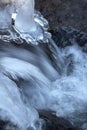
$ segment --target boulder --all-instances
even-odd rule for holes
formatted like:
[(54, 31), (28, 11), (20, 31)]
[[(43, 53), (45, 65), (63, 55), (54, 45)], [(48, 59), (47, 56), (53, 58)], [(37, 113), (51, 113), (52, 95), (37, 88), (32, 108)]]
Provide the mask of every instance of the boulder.
[(39, 113), (40, 118), (44, 120), (45, 121), (43, 125), (43, 130), (77, 130), (69, 121), (61, 117), (57, 117), (54, 111), (48, 110), (40, 110), (38, 111)]

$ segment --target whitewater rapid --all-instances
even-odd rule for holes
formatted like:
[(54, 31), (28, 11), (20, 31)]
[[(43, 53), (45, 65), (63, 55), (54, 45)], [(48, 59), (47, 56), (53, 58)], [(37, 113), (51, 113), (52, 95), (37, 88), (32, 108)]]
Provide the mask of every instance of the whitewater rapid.
[[(9, 46), (9, 43), (7, 46), (3, 44), (4, 45), (0, 45), (2, 48), (0, 52), (0, 88), (1, 86), (0, 95), (0, 108), (1, 112), (0, 113), (0, 117), (5, 120), (5, 119), (9, 120), (19, 127), (19, 129), (27, 129), (28, 125), (30, 128), (34, 122), (38, 120), (40, 122), (41, 122), (38, 115), (37, 109), (48, 109), (55, 110), (58, 116), (67, 117), (71, 119), (71, 121), (75, 120), (76, 117), (70, 118), (74, 115), (73, 113), (77, 112), (82, 113), (86, 107), (87, 99), (87, 92), (86, 94), (87, 88), (87, 79), (86, 81), (87, 75), (87, 62), (86, 64), (87, 57), (86, 53), (82, 52), (81, 48), (77, 45), (72, 45), (74, 46), (67, 47), (64, 49), (59, 49), (61, 58), (64, 58), (64, 68), (62, 74), (60, 75), (56, 70), (49, 58), (47, 53), (45, 52), (44, 48), (39, 46), (35, 47), (30, 47), (26, 49), (23, 48), (25, 47), (17, 47), (13, 45)], [(41, 123), (38, 129), (36, 130), (41, 129)], [(59, 65), (60, 58), (58, 62), (57, 60), (57, 64)], [(50, 55), (52, 54), (51, 52)]]

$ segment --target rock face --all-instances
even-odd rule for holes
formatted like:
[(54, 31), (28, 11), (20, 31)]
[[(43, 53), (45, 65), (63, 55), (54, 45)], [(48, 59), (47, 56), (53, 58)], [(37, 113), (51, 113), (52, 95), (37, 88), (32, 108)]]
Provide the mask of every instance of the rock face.
[(80, 46), (84, 48), (84, 46), (86, 51), (87, 45), (87, 33), (85, 33), (70, 27), (56, 27), (56, 29), (52, 30), (50, 30), (50, 31), (52, 35), (52, 37), (56, 44), (60, 47), (67, 47), (65, 46), (76, 44), (76, 43)]
[(19, 130), (17, 126), (12, 124), (12, 123), (8, 121), (4, 121), (0, 119), (0, 130)]
[(72, 124), (67, 120), (63, 119), (65, 118), (57, 117), (53, 111), (47, 110), (39, 110), (39, 112), (40, 118), (44, 119), (45, 122), (43, 126), (43, 130), (76, 130), (76, 128), (74, 128)]
[(87, 0), (36, 0), (36, 9), (38, 9), (44, 16), (44, 17), (48, 19), (50, 26), (51, 29), (55, 28), (57, 26), (71, 26), (77, 29), (81, 29), (79, 30), (87, 32), (87, 14), (86, 16), (87, 12)]

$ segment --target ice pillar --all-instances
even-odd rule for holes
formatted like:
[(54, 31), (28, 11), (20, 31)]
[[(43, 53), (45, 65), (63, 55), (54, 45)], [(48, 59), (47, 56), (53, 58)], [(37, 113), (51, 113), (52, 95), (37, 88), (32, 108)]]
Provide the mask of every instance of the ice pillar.
[(36, 28), (34, 20), (34, 0), (18, 0), (18, 2), (16, 2), (17, 6), (15, 7), (17, 7), (17, 11), (18, 11), (15, 23), (15, 25), (17, 28), (18, 29), (22, 32), (32, 32), (36, 30)]
[(11, 20), (12, 8), (10, 0), (0, 0), (0, 29), (4, 29), (9, 28), (9, 27), (11, 24)]

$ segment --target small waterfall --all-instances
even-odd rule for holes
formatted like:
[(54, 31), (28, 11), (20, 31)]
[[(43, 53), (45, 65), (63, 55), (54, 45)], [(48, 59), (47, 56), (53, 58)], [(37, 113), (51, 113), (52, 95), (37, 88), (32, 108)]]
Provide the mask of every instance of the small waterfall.
[[(34, 13), (34, 0), (28, 0), (27, 1), (20, 0), (17, 2), (11, 0), (11, 5), (7, 3), (10, 0), (3, 0), (0, 6), (0, 15), (1, 17), (1, 8), (2, 8), (4, 12), (8, 4), (13, 9), (14, 6), (17, 12), (17, 20), (14, 25), (11, 25), (11, 19), (9, 16), (6, 24), (6, 26), (3, 22), (4, 28), (2, 29), (0, 24), (0, 120), (6, 123), (3, 129), (5, 130), (9, 129), (10, 130), (43, 130), (42, 126), (44, 121), (39, 118), (38, 110), (43, 109), (56, 111), (56, 115), (67, 118), (75, 125), (79, 124), (84, 127), (86, 125), (83, 123), (87, 121), (86, 116), (84, 116), (84, 122), (83, 121), (83, 116), (86, 112), (87, 102), (87, 80), (86, 82), (87, 76), (87, 55), (82, 50), (76, 43), (74, 45), (68, 46), (64, 48), (59, 48), (52, 38), (51, 39), (51, 34), (47, 31), (48, 27), (48, 23), (39, 12), (35, 11)], [(4, 16), (10, 14), (5, 11)], [(30, 13), (27, 13), (30, 6)], [(2, 4), (6, 7), (4, 8), (1, 7)], [(5, 17), (0, 19), (0, 23), (2, 19), (3, 21)], [(26, 19), (21, 20), (23, 16)]]

